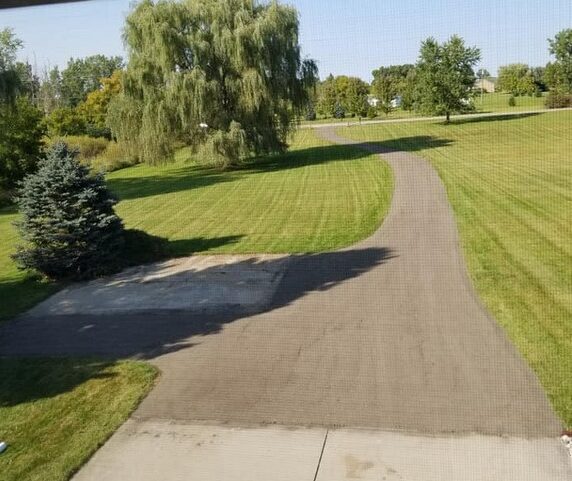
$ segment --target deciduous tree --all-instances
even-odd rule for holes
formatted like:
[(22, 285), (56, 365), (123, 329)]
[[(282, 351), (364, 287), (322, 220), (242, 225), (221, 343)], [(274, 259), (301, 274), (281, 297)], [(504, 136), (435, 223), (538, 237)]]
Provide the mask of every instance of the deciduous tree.
[(117, 56), (111, 57), (107, 57), (103, 55), (94, 55), (84, 58), (70, 59), (66, 67), (62, 72), (61, 77), (61, 91), (62, 101), (65, 106), (72, 107), (78, 106), (81, 102), (85, 101), (89, 93), (99, 89), (101, 85), (101, 79), (112, 76), (113, 72), (122, 68), (123, 63), (123, 59)]
[(377, 98), (379, 102), (378, 106), (384, 113), (389, 114), (392, 109), (392, 101), (398, 96), (403, 97), (407, 89), (407, 81), (409, 73), (414, 69), (413, 65), (404, 64), (406, 65), (397, 65), (386, 67), (381, 67), (372, 72), (374, 78), (372, 84), (372, 94)]
[(555, 57), (555, 62), (551, 64), (547, 67), (547, 80), (551, 88), (566, 93), (572, 93), (572, 29), (565, 29), (558, 33), (553, 39), (549, 39), (549, 53)]
[(85, 101), (79, 105), (78, 109), (87, 124), (88, 134), (93, 131), (102, 133), (100, 136), (111, 137), (107, 127), (107, 114), (110, 102), (122, 91), (122, 73), (119, 69), (109, 77), (101, 78), (101, 87), (93, 92), (89, 93)]
[(500, 90), (509, 93), (514, 96), (527, 95), (532, 95), (536, 89), (533, 73), (530, 67), (525, 64), (516, 63), (500, 67), (499, 70), (498, 86)]
[(428, 113), (446, 116), (447, 124), (452, 113), (465, 111), (469, 108), (467, 104), (475, 82), (475, 74), (473, 69), (480, 59), (480, 50), (475, 47), (466, 47), (463, 39), (458, 36), (452, 36), (449, 40), (441, 44), (431, 37), (422, 43), (418, 62), (416, 68), (416, 102), (420, 109)]
[(315, 81), (317, 73), (315, 62), (301, 59), (298, 15), (295, 9), (275, 1), (267, 4), (252, 0), (194, 0), (153, 2), (144, 0), (135, 7), (128, 17), (124, 34), (129, 60), (124, 76), (124, 92), (113, 101), (109, 113), (110, 126), (119, 140), (134, 146), (143, 161), (155, 163), (171, 157), (174, 141), (183, 141), (201, 152), (201, 157), (225, 166), (236, 163), (247, 156), (282, 151), (286, 148), (288, 136), (295, 126), (293, 121), (306, 111), (309, 88)]
[(45, 133), (42, 120), (43, 116), (41, 112), (31, 104), (27, 98), (21, 97), (16, 99), (14, 105), (0, 105), (0, 189), (3, 193), (0, 197), (5, 197), (9, 191), (14, 188), (15, 184), (27, 174), (34, 171), (41, 153), (42, 139)]

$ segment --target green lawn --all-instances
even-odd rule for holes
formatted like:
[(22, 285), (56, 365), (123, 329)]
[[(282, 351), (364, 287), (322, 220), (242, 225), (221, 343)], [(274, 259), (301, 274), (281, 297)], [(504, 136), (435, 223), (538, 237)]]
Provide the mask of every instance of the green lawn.
[(275, 253), (327, 251), (349, 245), (371, 234), (380, 224), (389, 205), (392, 191), (392, 177), (388, 166), (358, 149), (331, 145), (319, 139), (312, 130), (302, 130), (298, 135), (290, 153), (270, 158), (230, 172), (201, 168), (181, 162), (161, 167), (139, 166), (114, 172), (108, 176), (110, 186), (122, 200), (116, 209), (129, 228), (142, 230), (150, 234), (168, 239), (171, 255), (186, 255), (193, 252), (226, 253)]
[(545, 105), (546, 97), (544, 94), (542, 97), (528, 96), (515, 97), (516, 106), (512, 107), (508, 105), (510, 94), (500, 93), (483, 94), (482, 102), (479, 94), (475, 95), (474, 104), (477, 112), (512, 112), (538, 110), (542, 110), (546, 109)]
[(478, 119), (471, 121), (457, 121), (448, 126), (435, 122), (378, 125), (340, 129), (342, 135), (362, 140), (381, 142), (393, 148), (416, 152), (433, 163), (445, 184), (456, 215), (469, 268), (478, 291), (488, 307), (538, 375), (556, 410), (568, 426), (572, 426), (572, 143), (572, 112), (554, 112), (516, 118)]
[[(109, 184), (121, 199), (117, 211), (127, 226), (166, 239), (169, 256), (180, 256), (197, 253), (268, 253), (311, 252), (330, 250), (349, 245), (371, 234), (380, 224), (389, 205), (392, 192), (392, 175), (387, 165), (358, 149), (331, 145), (319, 139), (312, 130), (303, 130), (298, 133), (288, 154), (268, 158), (236, 170), (226, 172), (196, 166), (184, 155), (178, 155), (177, 162), (160, 167), (141, 165), (108, 174)], [(0, 299), (0, 319), (10, 317), (30, 307), (56, 290), (58, 286), (34, 279), (17, 270), (10, 257), (18, 238), (12, 224), (16, 217), (15, 210), (0, 211)]]
[(8, 442), (8, 448), (0, 457), (0, 480), (5, 481), (66, 481), (113, 432), (122, 424), (152, 386), (156, 371), (147, 364), (136, 362), (104, 362), (69, 360), (37, 360), (0, 360), (0, 440)]
[(42, 300), (58, 289), (58, 284), (40, 281), (37, 277), (18, 270), (15, 264), (10, 257), (18, 240), (17, 234), (12, 224), (17, 218), (17, 214), (14, 208), (4, 208), (0, 212), (0, 320), (14, 316)]

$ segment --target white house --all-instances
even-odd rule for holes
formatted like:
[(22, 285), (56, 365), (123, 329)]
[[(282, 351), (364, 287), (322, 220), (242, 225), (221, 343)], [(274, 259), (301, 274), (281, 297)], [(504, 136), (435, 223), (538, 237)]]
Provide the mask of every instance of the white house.
[[(367, 100), (369, 106), (376, 108), (379, 106), (380, 100), (376, 97), (372, 95), (368, 95)], [(395, 98), (391, 100), (390, 105), (393, 109), (401, 107), (402, 103), (402, 97), (400, 96), (396, 96)]]
[(376, 108), (379, 104), (379, 99), (374, 96), (370, 94), (367, 97), (367, 102), (369, 106)]
[(391, 100), (390, 105), (393, 108), (400, 108), (402, 104), (403, 98), (402, 100), (402, 96), (397, 95), (394, 99)]

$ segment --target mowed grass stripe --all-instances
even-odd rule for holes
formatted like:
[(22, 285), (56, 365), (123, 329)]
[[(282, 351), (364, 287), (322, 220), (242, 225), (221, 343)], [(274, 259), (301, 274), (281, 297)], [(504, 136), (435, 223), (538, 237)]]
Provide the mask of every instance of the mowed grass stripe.
[[(316, 137), (315, 133), (309, 130), (300, 131), (294, 142), (292, 151), (282, 156), (276, 156), (231, 172), (222, 172), (179, 163), (157, 169), (172, 184), (164, 188), (178, 189), (172, 179), (179, 176), (188, 188), (174, 193), (161, 193), (152, 167), (137, 167), (137, 173), (142, 182), (140, 190), (145, 190), (145, 178), (152, 180), (153, 195), (138, 200), (128, 182), (134, 178), (131, 172), (120, 171), (109, 176), (110, 184), (122, 200), (117, 208), (128, 227), (136, 227), (154, 235), (173, 240), (172, 255), (185, 255), (191, 253), (190, 244), (177, 244), (176, 241), (200, 238), (208, 242), (202, 252), (282, 253), (291, 252), (312, 252), (330, 250), (349, 245), (372, 233), (380, 224), (389, 204), (393, 187), (390, 169), (375, 157), (350, 147), (333, 146)], [(200, 176), (211, 178), (211, 186), (200, 185)]]
[(448, 126), (435, 122), (365, 126), (339, 130), (342, 135), (364, 141), (384, 142), (393, 147), (411, 151), (430, 160), (437, 170), (445, 185), (459, 225), (464, 253), (474, 282), (485, 303), (538, 375), (556, 410), (568, 426), (572, 425), (572, 280), (572, 112), (554, 112), (513, 118), (455, 122)]

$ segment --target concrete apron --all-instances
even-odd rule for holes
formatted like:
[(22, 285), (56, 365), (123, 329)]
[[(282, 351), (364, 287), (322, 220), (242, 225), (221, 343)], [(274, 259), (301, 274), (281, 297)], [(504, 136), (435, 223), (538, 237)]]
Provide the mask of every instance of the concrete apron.
[(271, 299), (279, 284), (291, 256), (263, 254), (259, 255), (198, 255), (174, 259), (131, 268), (113, 276), (73, 285), (55, 294), (26, 313), (27, 318), (37, 318), (67, 315), (110, 315), (176, 311), (191, 312), (217, 312), (231, 309), (235, 312), (249, 313), (261, 310)]
[(376, 481), (568, 481), (572, 473), (570, 459), (560, 440), (547, 438), (527, 439), (473, 435), (458, 437), (429, 437), (418, 435), (366, 430), (339, 430), (275, 427), (238, 428), (219, 426), (175, 423), (166, 421), (140, 421), (132, 419), (116, 432), (72, 480), (77, 481), (329, 481), (353, 480)]

